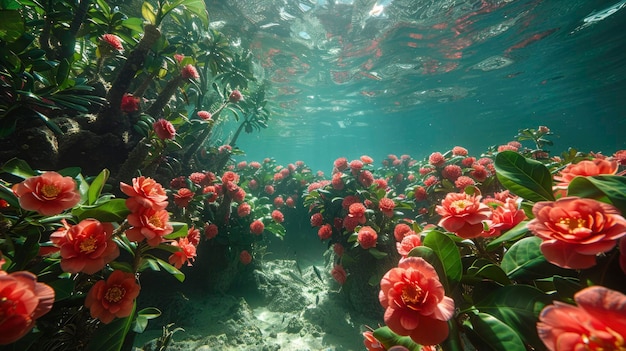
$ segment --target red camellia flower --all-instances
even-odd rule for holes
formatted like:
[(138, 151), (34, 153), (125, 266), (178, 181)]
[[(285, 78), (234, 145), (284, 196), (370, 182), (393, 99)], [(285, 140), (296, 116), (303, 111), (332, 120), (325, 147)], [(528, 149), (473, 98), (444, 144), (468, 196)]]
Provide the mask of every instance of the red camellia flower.
[(210, 224), (208, 223), (204, 225), (204, 230), (206, 238), (210, 240), (211, 239), (218, 235), (218, 226), (214, 224)]
[(393, 217), (394, 213), (395, 206), (395, 202), (391, 199), (387, 198), (381, 198), (379, 202), (379, 208), (385, 217)]
[(596, 265), (596, 255), (610, 250), (615, 247), (618, 239), (626, 235), (626, 220), (614, 206), (591, 199), (572, 197), (565, 197), (553, 202), (537, 202), (533, 207), (534, 219), (528, 223), (527, 227), (543, 241), (540, 247), (541, 251), (549, 262), (561, 267), (571, 269), (584, 269)]
[(399, 243), (406, 236), (411, 234), (415, 234), (412, 229), (408, 224), (403, 223), (399, 223), (395, 226), (394, 231), (394, 237)]
[(175, 252), (170, 256), (168, 260), (170, 264), (174, 265), (179, 270), (183, 265), (183, 264), (187, 263), (187, 266), (191, 266), (193, 261), (196, 256), (196, 246), (192, 243), (191, 243), (187, 237), (179, 238), (178, 241), (173, 241), (170, 245), (180, 248), (180, 251)]
[(442, 217), (438, 224), (441, 227), (465, 239), (479, 237), (483, 230), (483, 226), (482, 222), (490, 219), (491, 212), (488, 206), (480, 202), (481, 196), (476, 196), (463, 193), (448, 193), (442, 203), (436, 207), (436, 212)]
[(364, 224), (366, 221), (365, 213), (366, 209), (365, 206), (361, 203), (356, 202), (350, 205), (348, 209), (349, 213), (348, 217), (354, 218), (359, 222), (357, 223)]
[(245, 265), (247, 265), (252, 262), (252, 257), (248, 251), (246, 250), (242, 250), (239, 257), (240, 258), (240, 262)]
[(340, 265), (336, 264), (331, 271), (331, 274), (335, 281), (337, 281), (340, 285), (344, 284), (347, 278), (347, 274), (345, 270), (342, 265)]
[(452, 150), (452, 154), (455, 156), (467, 156), (468, 154), (468, 150), (460, 146), (454, 146)]
[(376, 246), (377, 242), (378, 235), (374, 229), (368, 226), (365, 226), (360, 228), (358, 232), (358, 236), (357, 240), (359, 244), (363, 249), (367, 249), (372, 248)]
[(446, 296), (444, 289), (434, 268), (422, 258), (414, 257), (409, 257), (400, 260), (397, 268), (393, 268), (384, 275), (380, 283), (379, 301), (385, 310), (384, 321), (393, 332), (403, 336), (410, 336), (416, 343), (424, 345), (432, 345), (437, 344), (445, 340), (449, 333), (447, 321), (454, 316), (454, 300)]
[(563, 190), (567, 188), (570, 182), (577, 176), (585, 176), (583, 177), (601, 175), (612, 175), (616, 173), (618, 169), (618, 162), (614, 160), (610, 160), (599, 158), (591, 160), (584, 160), (575, 164), (571, 164), (564, 168), (558, 175), (554, 176), (554, 179), (557, 183), (555, 187), (557, 189)]
[(321, 213), (316, 213), (311, 216), (310, 221), (312, 227), (318, 227), (322, 225), (324, 221), (323, 217)]
[(70, 177), (64, 177), (56, 172), (46, 172), (41, 175), (29, 178), (17, 184), (12, 187), (13, 192), (19, 200), (20, 207), (26, 210), (36, 211), (42, 215), (49, 216), (59, 214), (65, 210), (72, 208), (80, 202), (80, 194), (76, 189), (76, 182)]
[(212, 118), (212, 114), (211, 113), (207, 111), (202, 110), (197, 112), (198, 117), (202, 119), (203, 120), (210, 120)]
[(61, 268), (66, 272), (74, 273), (83, 272), (89, 274), (93, 274), (101, 270), (110, 262), (119, 256), (120, 253), (119, 248), (112, 238), (114, 226), (110, 223), (102, 223), (94, 219), (86, 219), (73, 226), (69, 226), (64, 222), (65, 227), (58, 230), (50, 235), (50, 239), (54, 245), (60, 248), (61, 260)]
[(129, 93), (125, 93), (127, 94), (124, 94), (121, 101), (120, 108), (121, 111), (126, 113), (130, 113), (138, 111), (140, 106), (140, 98), (136, 97)]
[(618, 150), (613, 156), (613, 160), (614, 160), (619, 164), (623, 166), (626, 166), (626, 150)]
[[(6, 345), (17, 341), (31, 331), (35, 325), (36, 320), (50, 311), (54, 303), (55, 293), (51, 287), (43, 283), (37, 282), (37, 277), (32, 273), (25, 271), (21, 271), (10, 273), (0, 270), (0, 345)], [(0, 260), (0, 267), (4, 264), (4, 260)]]
[(334, 166), (336, 170), (341, 172), (342, 171), (346, 170), (348, 167), (348, 163), (346, 158), (344, 157), (339, 157), (341, 158), (337, 158), (334, 162)]
[(239, 217), (244, 217), (248, 216), (251, 212), (251, 206), (247, 203), (242, 203), (238, 206), (237, 211), (237, 213)]
[(174, 203), (178, 206), (182, 208), (186, 208), (187, 207), (194, 196), (194, 194), (190, 189), (186, 188), (181, 188), (173, 195), (174, 199)]
[(406, 258), (412, 249), (416, 247), (421, 246), (421, 240), (420, 235), (416, 234), (410, 234), (406, 236), (400, 241), (396, 243), (396, 248), (399, 254), (404, 258)]
[(429, 163), (432, 165), (437, 167), (441, 166), (445, 164), (445, 159), (443, 155), (439, 152), (433, 152), (429, 157)]
[(625, 346), (626, 326), (626, 296), (619, 292), (600, 286), (591, 286), (580, 291), (573, 296), (577, 306), (555, 301), (553, 305), (549, 305), (541, 311), (537, 325), (537, 333), (549, 351), (592, 350), (623, 350)]
[(507, 231), (515, 226), (527, 218), (523, 210), (518, 207), (516, 200), (512, 198), (508, 198), (504, 204), (493, 209), (491, 219), (485, 223), (489, 228), (488, 232), (481, 234), (485, 237), (492, 237), (499, 236), (502, 232)]
[(278, 210), (273, 210), (271, 214), (271, 216), (274, 222), (278, 223), (282, 223), (284, 220), (284, 216), (282, 212)]
[(101, 37), (102, 42), (106, 43), (107, 44), (113, 49), (121, 52), (122, 51), (124, 50), (121, 39), (117, 35), (111, 34), (103, 34)]
[(428, 194), (427, 193), (426, 189), (422, 186), (416, 186), (414, 189), (414, 196), (416, 201), (422, 201), (426, 200)]
[(284, 201), (282, 196), (276, 196), (278, 197), (274, 198), (273, 203), (276, 208), (280, 208), (284, 205)]
[(90, 311), (91, 317), (99, 319), (102, 323), (107, 324), (111, 322), (115, 317), (121, 318), (129, 316), (133, 310), (134, 300), (139, 295), (140, 287), (137, 283), (134, 274), (125, 272), (116, 269), (106, 280), (100, 280), (90, 289), (85, 300), (85, 305)]
[(332, 184), (333, 189), (337, 190), (341, 190), (343, 189), (345, 185), (342, 178), (343, 174), (342, 172), (337, 172), (332, 175), (331, 185)]
[(378, 339), (376, 339), (371, 331), (367, 331), (362, 334), (364, 338), (364, 344), (367, 350), (370, 351), (386, 351), (386, 348), (382, 345)]
[(367, 170), (360, 172), (358, 176), (358, 180), (360, 184), (367, 188), (367, 187), (371, 186), (374, 182), (374, 178), (373, 174), (370, 171)]
[(332, 228), (330, 224), (323, 224), (318, 230), (318, 236), (321, 240), (325, 240), (330, 238), (332, 235)]
[(275, 190), (273, 186), (271, 185), (266, 185), (264, 188), (265, 193), (269, 195), (272, 195), (273, 194)]
[(132, 227), (126, 231), (127, 238), (131, 241), (140, 242), (146, 239), (148, 244), (153, 247), (159, 245), (163, 240), (163, 236), (167, 235), (173, 232), (173, 228), (169, 221), (169, 213), (165, 210), (155, 210), (151, 208), (144, 208), (128, 215), (127, 220)]
[(476, 185), (473, 179), (469, 177), (465, 176), (461, 176), (456, 179), (454, 183), (456, 188), (462, 191), (468, 186)]
[(209, 202), (209, 203), (214, 202), (218, 199), (218, 192), (216, 187), (211, 185), (210, 185), (203, 188), (203, 194), (206, 194), (207, 196), (206, 201)]
[(333, 246), (333, 250), (335, 254), (339, 257), (342, 257), (345, 249), (344, 248), (340, 243), (335, 243)]
[(198, 79), (199, 75), (196, 69), (193, 65), (189, 64), (188, 64), (182, 68), (181, 74), (183, 78), (191, 80), (194, 79)]
[(250, 229), (251, 233), (256, 235), (260, 235), (263, 233), (264, 229), (264, 223), (260, 220), (254, 220), (250, 225)]
[(132, 186), (121, 182), (120, 187), (121, 191), (129, 197), (125, 202), (126, 205), (130, 211), (134, 212), (144, 208), (159, 210), (167, 208), (167, 196), (162, 186), (153, 179), (145, 176), (140, 176), (140, 177), (132, 179)]
[(285, 205), (286, 203), (287, 207), (291, 208), (295, 208), (295, 200), (291, 197), (288, 197), (285, 201)]
[(159, 139), (164, 140), (168, 139), (170, 140), (174, 138), (176, 131), (172, 123), (164, 119), (159, 119), (153, 123), (153, 127), (154, 131)]
[(365, 164), (372, 164), (374, 162), (373, 158), (367, 155), (362, 155), (360, 158), (361, 161)]
[(240, 91), (238, 90), (234, 90), (230, 93), (229, 98), (229, 102), (233, 103), (237, 103), (242, 100), (243, 97)]
[(442, 172), (442, 176), (447, 179), (451, 181), (454, 181), (462, 175), (462, 170), (460, 166), (456, 165), (448, 165), (443, 168)]

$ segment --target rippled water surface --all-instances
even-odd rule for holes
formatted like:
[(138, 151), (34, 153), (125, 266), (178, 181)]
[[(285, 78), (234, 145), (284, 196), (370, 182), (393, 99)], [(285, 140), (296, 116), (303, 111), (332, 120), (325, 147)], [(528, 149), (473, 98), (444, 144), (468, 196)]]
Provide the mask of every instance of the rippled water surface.
[(272, 82), (272, 117), (270, 129), (241, 138), (239, 146), (247, 152), (247, 159), (261, 159), (270, 155), (282, 164), (302, 159), (315, 169), (329, 170), (335, 157), (355, 158), (367, 153), (378, 160), (390, 153), (407, 153), (417, 158), (461, 144), (477, 155), (491, 145), (508, 142), (521, 128), (548, 125), (557, 135), (552, 151), (559, 153), (571, 145), (583, 151), (603, 151), (607, 154), (626, 147), (626, 1), (518, 0), (461, 1), (439, 0), (271, 0), (216, 0), (209, 8), (214, 24), (227, 34), (239, 37), (242, 45), (251, 48), (263, 69), (265, 77)]

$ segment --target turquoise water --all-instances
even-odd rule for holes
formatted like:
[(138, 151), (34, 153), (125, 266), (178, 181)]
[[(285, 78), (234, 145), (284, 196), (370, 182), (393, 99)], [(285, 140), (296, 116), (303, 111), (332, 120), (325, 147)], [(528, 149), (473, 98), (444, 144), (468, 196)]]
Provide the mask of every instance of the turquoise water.
[(626, 63), (625, 1), (572, 1), (568, 0), (498, 1), (382, 1), (383, 9), (375, 8), (376, 1), (307, 1), (240, 1), (209, 3), (212, 18), (224, 21), (216, 24), (226, 33), (238, 36), (242, 46), (252, 48), (273, 88), (271, 122), (267, 130), (240, 138), (239, 146), (248, 153), (241, 159), (258, 160), (270, 156), (284, 164), (302, 159), (313, 168), (329, 172), (335, 157), (345, 156), (351, 159), (367, 153), (378, 162), (389, 153), (408, 154), (419, 160), (434, 151), (444, 151), (461, 144), (477, 155), (488, 147), (510, 141), (519, 129), (547, 125), (557, 134), (552, 151), (559, 153), (572, 145), (582, 151), (602, 151), (608, 154), (626, 147), (625, 89)]

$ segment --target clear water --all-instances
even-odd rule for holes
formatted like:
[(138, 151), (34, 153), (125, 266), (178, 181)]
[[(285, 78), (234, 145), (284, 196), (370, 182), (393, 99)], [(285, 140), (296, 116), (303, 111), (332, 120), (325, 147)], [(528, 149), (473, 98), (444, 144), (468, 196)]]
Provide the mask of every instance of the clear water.
[(265, 76), (273, 85), (271, 125), (267, 130), (242, 137), (238, 146), (247, 151), (246, 160), (274, 157), (281, 164), (302, 160), (315, 169), (329, 171), (335, 157), (343, 156), (353, 159), (365, 153), (379, 160), (390, 153), (408, 154), (420, 159), (435, 151), (444, 151), (461, 144), (477, 155), (489, 146), (508, 142), (520, 129), (547, 124), (557, 135), (552, 151), (559, 152), (573, 146), (582, 151), (601, 151), (609, 153), (626, 148), (626, 10), (624, 1), (522, 0), (457, 1), (451, 0), (341, 0), (288, 0), (276, 1), (220, 0), (208, 5), (212, 18), (223, 20), (221, 31), (240, 37), (241, 44), (251, 48), (264, 67)]

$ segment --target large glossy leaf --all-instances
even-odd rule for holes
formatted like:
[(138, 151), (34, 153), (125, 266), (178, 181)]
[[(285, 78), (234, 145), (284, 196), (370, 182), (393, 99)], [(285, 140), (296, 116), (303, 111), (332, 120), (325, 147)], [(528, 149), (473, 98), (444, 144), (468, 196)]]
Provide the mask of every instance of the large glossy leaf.
[(450, 292), (453, 291), (461, 280), (463, 268), (459, 251), (453, 240), (448, 236), (438, 231), (433, 230), (428, 233), (424, 239), (423, 245), (432, 249), (442, 263), (445, 274), (449, 283)]
[(93, 205), (96, 201), (100, 195), (103, 188), (111, 172), (107, 169), (103, 169), (93, 181), (89, 187), (88, 194), (88, 200), (87, 205)]
[(488, 348), (484, 350), (481, 347), (481, 351), (487, 351), (491, 350), (496, 351), (526, 351), (526, 348), (522, 340), (515, 330), (493, 316), (485, 313), (478, 313), (471, 316), (470, 320), (474, 333), (480, 340), (484, 346)]
[(540, 250), (541, 239), (534, 236), (522, 239), (514, 244), (505, 254), (501, 263), (501, 267), (509, 277), (514, 280), (529, 280), (550, 277), (555, 274), (568, 275), (566, 270), (558, 267), (548, 262), (543, 255)]
[(550, 299), (541, 291), (531, 286), (521, 284), (504, 286), (481, 298), (475, 302), (475, 306), (480, 312), (487, 313), (493, 316), (515, 330), (525, 342), (536, 347), (541, 347), (542, 343), (537, 334), (536, 329), (537, 318), (540, 312), (546, 304), (550, 303)]
[(575, 196), (595, 199), (607, 203), (612, 204), (618, 208), (622, 213), (626, 213), (626, 177), (622, 176), (608, 175), (598, 175), (600, 176), (580, 177), (575, 177), (570, 183), (568, 187), (568, 196)]
[(119, 222), (125, 219), (130, 212), (126, 206), (124, 199), (113, 199), (97, 206), (86, 206), (74, 208), (71, 213), (80, 220), (88, 218), (94, 218), (102, 222)]
[(188, 227), (187, 223), (183, 222), (170, 222), (170, 223), (173, 227), (173, 232), (169, 234), (164, 237), (165, 239), (172, 240), (187, 236), (188, 234)]
[(124, 341), (133, 321), (136, 307), (136, 302), (135, 302), (131, 313), (128, 317), (115, 319), (111, 323), (102, 325), (96, 330), (89, 343), (86, 350), (95, 351), (118, 351), (122, 348)]
[(7, 42), (12, 42), (20, 38), (25, 31), (25, 25), (24, 20), (21, 15), (19, 11), (15, 10), (10, 10), (6, 9), (4, 10), (0, 10), (0, 16), (2, 16), (2, 21), (0, 21), (0, 40)]
[(374, 337), (384, 345), (386, 349), (388, 349), (396, 345), (400, 345), (406, 347), (410, 351), (421, 351), (421, 346), (413, 341), (410, 337), (406, 336), (400, 336), (392, 331), (387, 326), (376, 329), (373, 333)]
[(495, 161), (496, 175), (501, 184), (513, 193), (527, 200), (535, 202), (540, 201), (554, 201), (554, 196), (552, 190), (552, 176), (548, 169), (540, 162), (525, 157), (513, 151), (504, 151), (497, 154)]
[(491, 241), (487, 245), (487, 250), (494, 250), (502, 244), (511, 241), (515, 241), (523, 237), (529, 231), (526, 225), (530, 221), (522, 221), (517, 225), (498, 237)]
[(0, 167), (0, 173), (8, 173), (21, 178), (24, 179), (37, 175), (37, 173), (23, 160), (14, 158), (9, 160)]

